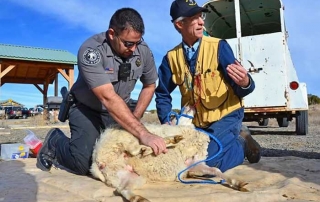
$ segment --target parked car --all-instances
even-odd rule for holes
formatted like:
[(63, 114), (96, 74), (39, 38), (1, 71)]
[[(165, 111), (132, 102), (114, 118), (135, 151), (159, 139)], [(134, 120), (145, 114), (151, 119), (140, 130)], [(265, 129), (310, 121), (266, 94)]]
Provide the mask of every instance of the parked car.
[(22, 109), (21, 107), (22, 113), (22, 118), (25, 119), (26, 119), (26, 118), (31, 116), (31, 113), (29, 109), (25, 107), (23, 107)]
[(21, 117), (25, 119), (30, 116), (30, 110), (29, 112), (28, 108), (21, 107), (15, 106), (6, 106), (5, 109), (5, 118), (8, 119), (20, 118)]
[(29, 108), (30, 114), (31, 116), (40, 115), (38, 114), (43, 114), (43, 108), (41, 107), (36, 107), (34, 108)]
[(6, 119), (10, 119), (22, 117), (22, 114), (21, 107), (7, 106), (5, 108)]

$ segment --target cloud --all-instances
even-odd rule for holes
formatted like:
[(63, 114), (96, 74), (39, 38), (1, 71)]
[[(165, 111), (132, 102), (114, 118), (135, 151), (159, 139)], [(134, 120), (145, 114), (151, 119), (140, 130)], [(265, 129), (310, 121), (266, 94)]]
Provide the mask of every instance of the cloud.
[[(170, 21), (169, 10), (171, 1), (103, 1), (96, 0), (86, 1), (69, 0), (67, 1), (51, 1), (33, 0), (27, 1), (11, 0), (16, 4), (33, 10), (47, 16), (51, 16), (53, 19), (61, 21), (73, 27), (81, 27), (95, 33), (107, 30), (111, 16), (118, 9), (122, 7), (131, 7), (136, 9), (143, 17), (146, 27), (145, 39), (153, 49), (155, 54), (163, 55), (165, 50), (172, 48), (172, 41), (176, 41), (179, 42), (181, 37), (175, 31)], [(160, 16), (154, 12), (165, 13), (159, 17)]]

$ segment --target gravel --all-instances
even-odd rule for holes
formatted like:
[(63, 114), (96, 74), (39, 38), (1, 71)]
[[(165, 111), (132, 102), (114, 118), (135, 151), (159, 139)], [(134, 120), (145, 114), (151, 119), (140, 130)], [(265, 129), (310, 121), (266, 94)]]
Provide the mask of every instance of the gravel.
[[(260, 144), (262, 148), (262, 156), (269, 157), (292, 156), (311, 159), (320, 159), (320, 118), (318, 114), (320, 114), (320, 105), (316, 106), (311, 106), (309, 110), (309, 134), (305, 136), (299, 136), (295, 134), (295, 120), (292, 121), (287, 128), (279, 128), (275, 119), (270, 119), (267, 127), (260, 127), (256, 122), (247, 122), (243, 124), (248, 126), (253, 136)], [(9, 143), (23, 143), (23, 139), (27, 134), (27, 129), (32, 131), (43, 141), (50, 128), (57, 127), (61, 129), (67, 136), (70, 136), (69, 128), (67, 123), (52, 123), (45, 121), (38, 121), (39, 117), (30, 117), (25, 120), (21, 119), (17, 120), (0, 120), (0, 144)]]
[(262, 156), (271, 157), (290, 156), (294, 156), (303, 158), (314, 159), (320, 159), (320, 120), (316, 125), (312, 123), (309, 123), (309, 132), (307, 136), (302, 136), (296, 135), (295, 130), (295, 121), (290, 122), (289, 127), (285, 128), (279, 128), (275, 119), (270, 119), (268, 127), (261, 127), (256, 123), (245, 123), (249, 128), (252, 134), (257, 141), (261, 145), (262, 149)]

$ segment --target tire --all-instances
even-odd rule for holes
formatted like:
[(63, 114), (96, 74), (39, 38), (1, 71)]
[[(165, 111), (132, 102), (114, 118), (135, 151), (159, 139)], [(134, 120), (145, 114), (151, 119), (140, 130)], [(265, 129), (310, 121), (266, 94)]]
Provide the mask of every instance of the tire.
[(259, 126), (267, 126), (269, 121), (269, 118), (261, 118), (258, 122)]
[(277, 118), (277, 120), (279, 127), (288, 127), (289, 123), (288, 118), (287, 117), (283, 117), (281, 118)]
[(296, 134), (299, 135), (307, 135), (308, 133), (308, 111), (299, 111), (298, 113), (297, 111), (296, 118)]
[(27, 119), (27, 115), (25, 113), (22, 117), (23, 119)]

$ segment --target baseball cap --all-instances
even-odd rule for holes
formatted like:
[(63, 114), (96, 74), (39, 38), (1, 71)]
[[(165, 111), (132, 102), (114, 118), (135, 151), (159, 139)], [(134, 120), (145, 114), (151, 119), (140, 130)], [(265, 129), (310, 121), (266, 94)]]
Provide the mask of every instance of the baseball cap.
[(208, 12), (208, 9), (198, 6), (198, 4), (193, 0), (174, 0), (171, 5), (170, 10), (170, 14), (172, 18), (172, 22), (178, 18), (181, 17), (190, 17), (196, 15), (197, 13), (204, 12)]

